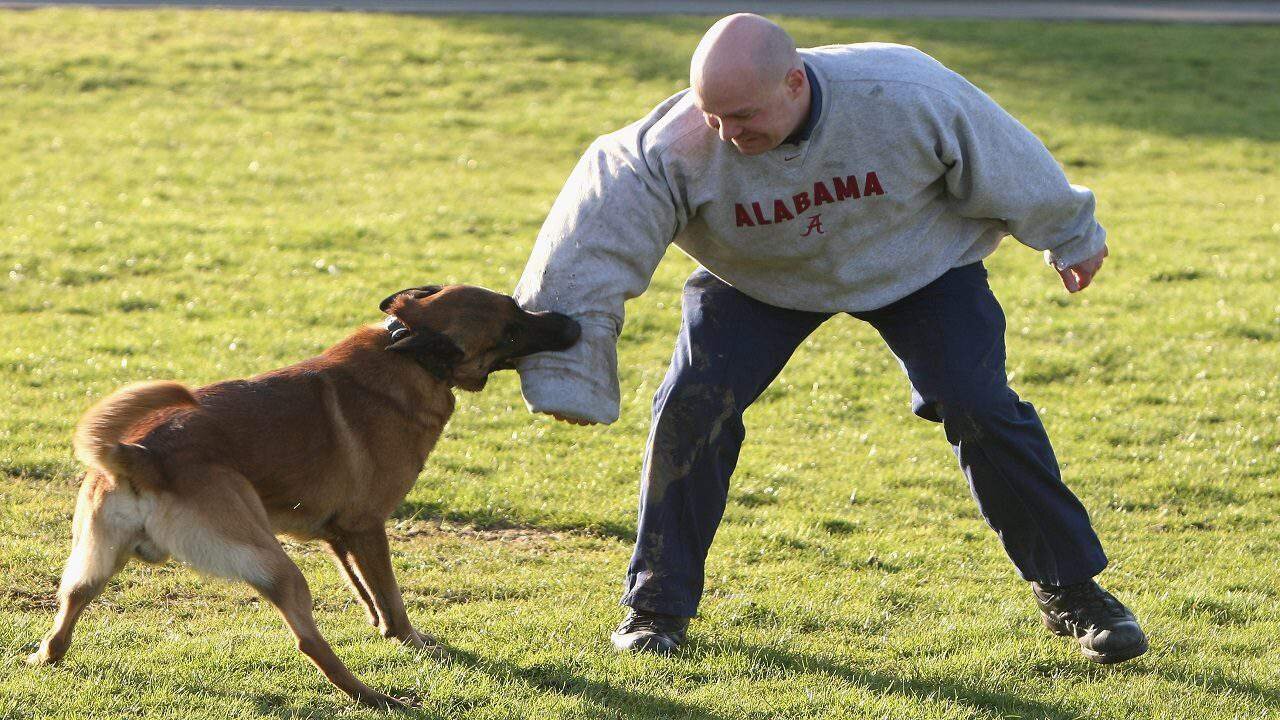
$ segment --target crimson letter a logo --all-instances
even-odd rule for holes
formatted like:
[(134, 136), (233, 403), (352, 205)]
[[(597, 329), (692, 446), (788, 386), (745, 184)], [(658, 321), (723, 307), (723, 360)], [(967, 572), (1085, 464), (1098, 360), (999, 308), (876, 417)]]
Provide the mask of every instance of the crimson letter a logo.
[(819, 234), (825, 234), (822, 225), (820, 218), (820, 213), (810, 218), (808, 226), (804, 233), (802, 233), (802, 237), (808, 237), (811, 233), (815, 231)]

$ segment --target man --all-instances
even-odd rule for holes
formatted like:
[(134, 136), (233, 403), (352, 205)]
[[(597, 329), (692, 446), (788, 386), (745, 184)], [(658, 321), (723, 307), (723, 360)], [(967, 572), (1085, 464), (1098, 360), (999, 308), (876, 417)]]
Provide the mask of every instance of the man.
[(583, 326), (582, 340), (568, 352), (532, 356), (519, 367), (529, 409), (575, 423), (611, 423), (618, 416), (616, 349), (625, 300), (643, 292), (667, 246), (673, 242), (701, 264), (684, 287), (683, 322), (669, 372), (656, 395), (641, 487), (638, 536), (621, 603), (632, 608), (611, 638), (619, 650), (669, 652), (681, 644), (702, 595), (705, 558), (722, 515), (744, 431), (742, 416), (809, 333), (839, 311), (872, 324), (901, 362), (911, 384), (914, 414), (941, 423), (981, 510), (1033, 594), (1049, 629), (1076, 637), (1086, 657), (1102, 664), (1124, 661), (1146, 652), (1147, 641), (1133, 614), (1092, 580), (1108, 562), (1083, 507), (1064, 484), (1039, 416), (1006, 385), (1003, 312), (988, 287), (982, 261), (1007, 233), (1045, 253), (1070, 293), (1087, 288), (1108, 252), (1090, 191), (1070, 184), (1042, 143), (978, 89), (917, 49), (881, 43), (797, 50), (787, 32), (760, 16), (739, 13), (720, 20), (704, 36), (691, 60), (691, 88), (665, 100), (644, 119), (594, 142), (575, 169), (546, 220), (515, 295), (527, 308), (571, 313)]

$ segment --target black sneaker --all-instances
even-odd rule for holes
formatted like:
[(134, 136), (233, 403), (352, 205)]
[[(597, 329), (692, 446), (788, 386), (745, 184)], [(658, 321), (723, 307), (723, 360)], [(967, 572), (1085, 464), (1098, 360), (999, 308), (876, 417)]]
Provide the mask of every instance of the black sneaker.
[(1094, 662), (1102, 664), (1119, 663), (1142, 655), (1148, 648), (1148, 641), (1135, 616), (1123, 604), (1093, 581), (1064, 586), (1030, 583), (1045, 626), (1056, 635), (1076, 638), (1085, 657)]
[(612, 643), (617, 650), (623, 652), (645, 652), (665, 655), (671, 653), (684, 644), (689, 618), (680, 617), (634, 609), (630, 609), (627, 615), (611, 636)]

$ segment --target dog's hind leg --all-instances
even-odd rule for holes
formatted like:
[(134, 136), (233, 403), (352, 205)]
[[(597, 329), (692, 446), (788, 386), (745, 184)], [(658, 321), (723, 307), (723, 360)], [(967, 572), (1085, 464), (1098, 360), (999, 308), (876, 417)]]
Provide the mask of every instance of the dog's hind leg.
[(326, 541), (343, 577), (366, 611), (369, 622), (373, 627), (380, 628), (384, 626), (385, 620), (380, 618), (377, 608), (369, 591), (365, 586), (355, 569), (350, 551), (340, 539), (333, 538)]
[(380, 628), (384, 637), (395, 638), (405, 644), (442, 656), (447, 654), (432, 635), (415, 630), (408, 617), (400, 589), (394, 576), (385, 529), (381, 526), (362, 532), (348, 532), (341, 535), (341, 540), (348, 549), (359, 577), (369, 592), (382, 620)]
[(276, 607), (295, 637), (298, 649), (309, 658), (329, 681), (358, 702), (383, 709), (402, 707), (402, 702), (370, 688), (353, 675), (333, 651), (316, 626), (312, 611), (312, 596), (303, 574), (284, 552), (271, 530), (266, 512), (249, 482), (236, 472), (219, 466), (188, 470), (180, 480), (183, 492), (170, 503), (157, 509), (155, 522), (148, 525), (149, 534), (176, 557), (205, 572), (245, 581)]
[(70, 644), (74, 627), (87, 605), (102, 592), (110, 578), (120, 570), (128, 560), (132, 541), (141, 530), (143, 520), (141, 504), (147, 502), (126, 489), (117, 489), (105, 478), (90, 471), (79, 492), (73, 524), (72, 550), (62, 575), (58, 592), (59, 607), (52, 629), (43, 639), (37, 651), (26, 658), (29, 664), (36, 665), (56, 662), (64, 656)]

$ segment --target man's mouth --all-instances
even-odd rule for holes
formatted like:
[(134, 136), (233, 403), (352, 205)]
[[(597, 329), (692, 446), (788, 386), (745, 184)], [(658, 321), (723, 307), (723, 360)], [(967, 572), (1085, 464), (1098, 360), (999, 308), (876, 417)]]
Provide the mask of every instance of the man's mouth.
[(762, 140), (759, 136), (733, 138), (732, 142), (737, 150), (744, 153), (753, 153), (764, 146)]

